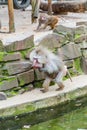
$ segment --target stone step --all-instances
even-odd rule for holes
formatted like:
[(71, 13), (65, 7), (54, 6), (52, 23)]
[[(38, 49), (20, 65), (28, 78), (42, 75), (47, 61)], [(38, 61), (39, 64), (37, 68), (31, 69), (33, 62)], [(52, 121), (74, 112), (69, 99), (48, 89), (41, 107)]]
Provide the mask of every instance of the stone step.
[(48, 92), (46, 93), (42, 93), (39, 88), (33, 90), (29, 92), (26, 92), (22, 94), (9, 98), (6, 100), (0, 101), (0, 116), (2, 117), (15, 116), (19, 114), (22, 114), (28, 112), (33, 112), (37, 110), (42, 108), (46, 108), (51, 106), (55, 106), (62, 103), (63, 102), (72, 100), (79, 97), (87, 94), (87, 75), (79, 75), (81, 76), (73, 77), (72, 79), (72, 83), (69, 79), (65, 81), (64, 82), (65, 87), (64, 90), (60, 91), (55, 91), (55, 90), (57, 87), (57, 85), (52, 86), (50, 87)]

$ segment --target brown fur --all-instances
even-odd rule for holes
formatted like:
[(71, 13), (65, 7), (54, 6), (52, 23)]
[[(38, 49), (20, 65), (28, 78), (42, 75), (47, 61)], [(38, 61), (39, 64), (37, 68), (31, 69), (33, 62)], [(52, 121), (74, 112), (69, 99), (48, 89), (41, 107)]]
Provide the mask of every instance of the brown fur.
[(41, 14), (38, 21), (39, 23), (37, 29), (37, 30), (40, 29), (41, 25), (44, 24), (43, 30), (44, 28), (45, 30), (47, 26), (50, 26), (52, 30), (53, 29), (54, 29), (56, 25), (58, 22), (58, 17), (56, 16), (44, 14)]

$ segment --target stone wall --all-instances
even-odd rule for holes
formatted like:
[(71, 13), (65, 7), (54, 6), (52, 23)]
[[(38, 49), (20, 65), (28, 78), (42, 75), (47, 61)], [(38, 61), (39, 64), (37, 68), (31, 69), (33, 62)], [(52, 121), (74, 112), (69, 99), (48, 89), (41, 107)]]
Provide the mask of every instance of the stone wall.
[[(41, 86), (40, 83), (42, 84), (43, 79), (44, 81), (44, 73), (37, 70), (34, 71), (32, 68), (32, 65), (29, 60), (29, 55), (32, 50), (34, 47), (34, 37), (35, 36), (31, 35), (30, 36), (22, 40), (17, 41), (9, 43), (5, 45), (4, 45), (3, 41), (0, 41), (0, 91), (9, 91), (13, 89), (18, 92), (22, 93), (23, 91), (30, 90), (30, 88), (32, 88), (33, 84), (36, 88), (37, 87)], [(87, 26), (86, 28), (87, 22), (78, 22), (76, 27), (68, 27), (61, 25), (59, 25), (54, 29), (52, 34), (49, 34), (42, 39), (39, 43), (39, 44), (47, 47), (55, 53), (60, 55), (70, 71), (71, 72), (77, 75), (83, 74), (82, 73), (81, 69), (83, 70), (83, 72), (87, 74)]]
[(0, 91), (9, 90), (13, 88), (15, 88), (19, 89), (19, 87), (30, 84), (34, 81), (34, 70), (32, 69), (32, 65), (26, 57), (27, 54), (30, 53), (30, 52), (34, 46), (34, 37), (35, 36), (31, 35), (28, 37), (18, 41), (14, 41), (10, 43), (4, 45), (3, 41), (0, 41)]
[[(81, 71), (80, 69), (82, 69), (84, 73), (86, 73), (87, 75), (87, 22), (78, 22), (77, 21), (76, 26), (72, 27), (68, 27), (68, 24), (67, 26), (59, 25), (54, 29), (53, 34), (49, 34), (44, 38), (40, 41), (40, 45), (43, 45), (47, 47), (57, 54), (59, 54), (62, 58), (65, 63), (68, 67), (68, 68), (72, 68), (75, 73), (77, 71), (78, 74), (78, 71)], [(81, 68), (79, 68), (80, 66), (81, 64)], [(78, 70), (77, 69), (78, 67)]]

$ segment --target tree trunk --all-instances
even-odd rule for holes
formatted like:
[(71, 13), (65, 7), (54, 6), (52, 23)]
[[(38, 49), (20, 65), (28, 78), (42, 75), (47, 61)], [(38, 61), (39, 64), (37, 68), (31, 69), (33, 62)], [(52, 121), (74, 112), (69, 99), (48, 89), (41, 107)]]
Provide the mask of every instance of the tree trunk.
[(52, 15), (52, 0), (48, 0), (48, 14), (51, 15)]
[(8, 0), (8, 7), (9, 19), (9, 30), (10, 34), (11, 32), (15, 32), (14, 21), (14, 13), (13, 4), (13, 0)]
[[(66, 0), (62, 1), (58, 1), (52, 2), (52, 11), (55, 13), (62, 14), (60, 13), (64, 14), (63, 13), (65, 14), (67, 12), (85, 12), (83, 11), (87, 10), (87, 1), (85, 0), (81, 0), (77, 1), (79, 0), (74, 1), (76, 0), (69, 1), (71, 0), (67, 1)], [(43, 0), (42, 0), (40, 5), (40, 9), (44, 10), (42, 11), (47, 11), (48, 9), (48, 5), (47, 1)], [(50, 0), (49, 1), (50, 3)]]

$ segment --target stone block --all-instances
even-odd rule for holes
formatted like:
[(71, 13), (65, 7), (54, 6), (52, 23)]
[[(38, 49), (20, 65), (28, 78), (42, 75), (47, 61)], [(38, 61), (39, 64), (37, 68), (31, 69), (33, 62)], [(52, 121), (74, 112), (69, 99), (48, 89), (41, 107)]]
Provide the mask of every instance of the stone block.
[(82, 25), (86, 25), (87, 27), (87, 21), (78, 21), (80, 22), (76, 22), (76, 26)]
[(81, 60), (81, 66), (82, 70), (86, 75), (87, 73), (87, 58), (82, 57)]
[(19, 83), (20, 86), (22, 86), (30, 83), (34, 81), (34, 70), (33, 69), (29, 70), (29, 71), (18, 74), (17, 76)]
[(66, 60), (68, 61), (64, 61), (64, 62), (68, 69), (69, 68), (73, 68), (74, 66), (74, 60)]
[(76, 26), (75, 29), (75, 35), (81, 35), (86, 33), (86, 26), (82, 25), (78, 26)]
[(81, 54), (80, 49), (78, 45), (72, 42), (72, 43), (67, 44), (59, 49), (60, 50), (58, 50), (60, 54), (61, 52), (61, 56), (63, 60), (68, 60), (77, 58), (81, 56)]
[(73, 27), (69, 27), (62, 25), (58, 25), (54, 30), (55, 33), (61, 34), (65, 36), (68, 40), (72, 41), (74, 36), (75, 29)]
[(42, 39), (39, 44), (40, 45), (46, 46), (47, 48), (52, 49), (59, 47), (63, 46), (62, 45), (66, 40), (65, 36), (56, 34), (57, 33), (52, 33), (54, 34), (49, 34)]
[(86, 49), (82, 49), (81, 52), (83, 57), (86, 58), (87, 58), (87, 47)]
[(6, 55), (5, 54), (4, 61), (11, 61), (20, 60), (21, 59), (21, 55), (20, 52), (14, 52), (16, 53), (11, 53)]
[(12, 76), (8, 78), (7, 79), (0, 82), (0, 91), (7, 90), (12, 89), (10, 88), (18, 87), (18, 82), (16, 77), (14, 76)]
[(17, 74), (28, 70), (32, 67), (31, 63), (28, 61), (17, 61), (19, 62), (6, 63), (4, 67), (3, 66), (3, 70), (7, 70), (8, 74), (11, 75)]
[(29, 59), (31, 51), (34, 49), (32, 48), (21, 52), (22, 55), (25, 59)]
[(54, 32), (60, 34), (64, 35), (66, 37), (68, 37), (66, 38), (70, 41), (73, 41), (76, 36), (76, 35), (80, 35), (84, 33), (85, 35), (86, 31), (86, 26), (82, 25), (73, 27), (64, 26), (62, 25), (58, 25), (57, 28), (54, 29)]
[(32, 34), (31, 36), (26, 38), (22, 40), (13, 42), (7, 45), (5, 45), (5, 50), (8, 52), (12, 52), (20, 50), (22, 50), (30, 48), (34, 46), (34, 36)]
[(12, 61), (19, 60), (21, 59), (21, 54), (18, 52), (12, 53), (0, 52), (0, 62), (6, 61), (4, 62), (8, 61)]
[(4, 51), (4, 49), (2, 41), (0, 39), (0, 52), (3, 51)]
[(41, 80), (45, 79), (45, 75), (44, 72), (42, 72), (37, 69), (35, 69), (35, 80)]
[(75, 43), (82, 43), (83, 41), (87, 41), (87, 34), (84, 34), (77, 36), (74, 40)]
[(4, 92), (0, 92), (0, 100), (6, 100), (7, 98), (6, 94)]
[(66, 34), (63, 32), (67, 32), (71, 34), (73, 31), (73, 27), (70, 27), (62, 25), (58, 25), (54, 30), (55, 34), (56, 33)]
[(87, 48), (87, 42), (83, 41), (83, 42), (78, 44), (78, 45), (80, 49), (84, 49)]

